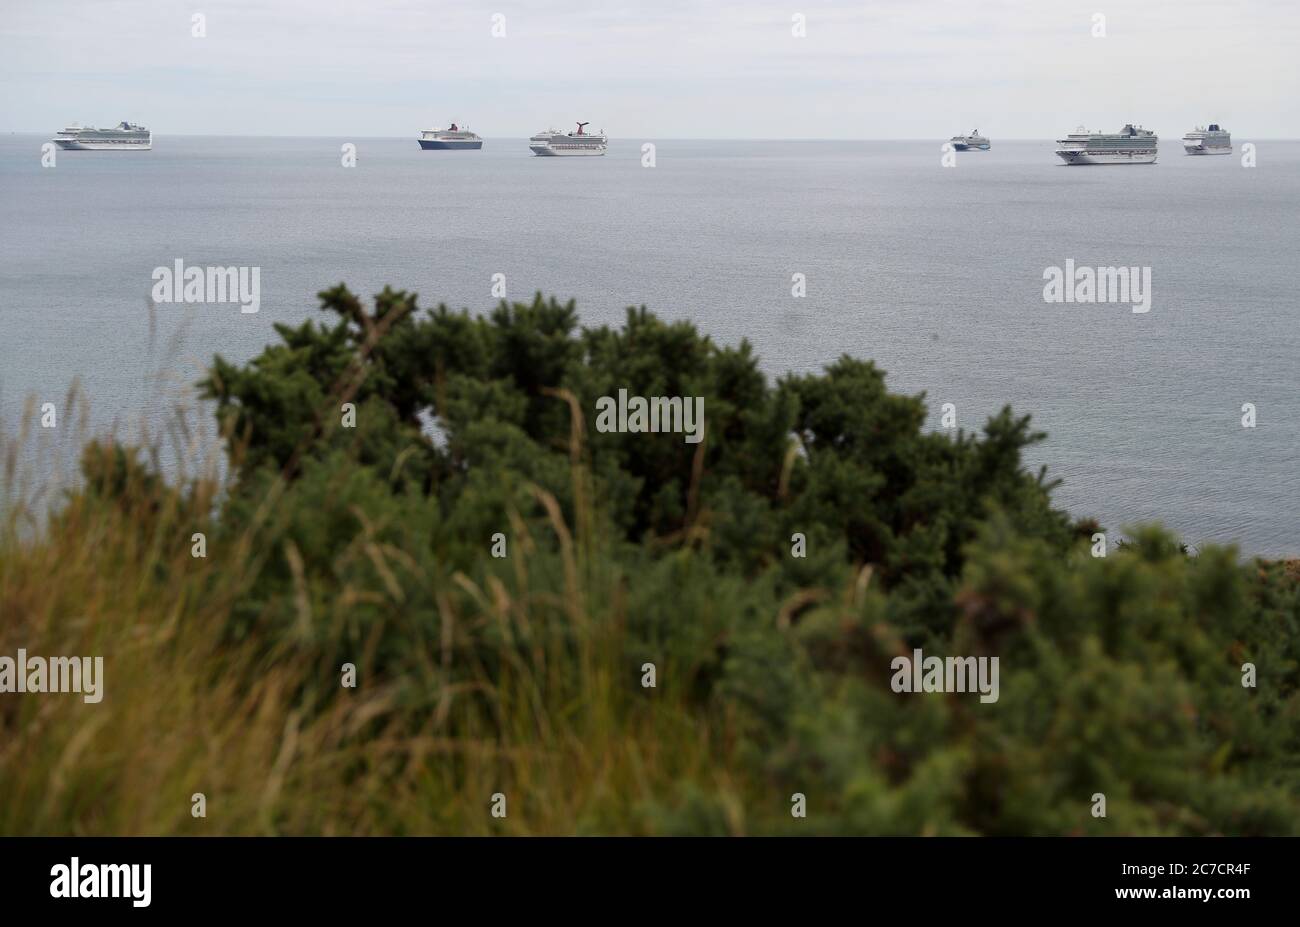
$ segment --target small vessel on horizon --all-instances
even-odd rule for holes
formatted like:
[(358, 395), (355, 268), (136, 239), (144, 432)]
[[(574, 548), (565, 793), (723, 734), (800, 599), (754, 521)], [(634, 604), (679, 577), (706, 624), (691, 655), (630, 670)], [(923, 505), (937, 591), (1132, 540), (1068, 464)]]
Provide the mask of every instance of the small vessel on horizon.
[(113, 128), (98, 129), (93, 126), (85, 126), (75, 123), (60, 130), (52, 140), (56, 145), (65, 150), (111, 150), (115, 151), (136, 150), (151, 150), (151, 132), (142, 126), (123, 121)]
[(1212, 123), (1206, 128), (1198, 126), (1183, 137), (1183, 144), (1188, 155), (1220, 155), (1232, 153), (1231, 135), (1228, 131), (1224, 130), (1216, 123)]
[(990, 143), (988, 139), (980, 135), (979, 130), (975, 128), (970, 135), (962, 136), (954, 136), (949, 140), (954, 149), (958, 151), (975, 150), (990, 150)]
[(480, 136), (452, 122), (448, 129), (430, 129), (422, 130), (421, 134), (417, 140), (422, 150), (480, 150), (483, 144)]
[(588, 122), (578, 122), (576, 132), (562, 133), (556, 129), (547, 129), (531, 137), (529, 141), (530, 148), (537, 156), (601, 156), (605, 154), (608, 146), (608, 140), (603, 131), (597, 134), (584, 132)]
[(1058, 147), (1056, 153), (1068, 165), (1142, 164), (1155, 163), (1158, 149), (1158, 138), (1154, 132), (1131, 124), (1127, 124), (1117, 133), (1089, 132), (1082, 126), (1065, 138), (1057, 141)]

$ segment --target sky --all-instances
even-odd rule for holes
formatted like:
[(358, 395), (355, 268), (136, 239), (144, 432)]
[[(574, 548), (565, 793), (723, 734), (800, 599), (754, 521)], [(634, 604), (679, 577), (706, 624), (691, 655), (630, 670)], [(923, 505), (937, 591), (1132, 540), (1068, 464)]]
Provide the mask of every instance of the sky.
[[(455, 120), (486, 137), (519, 137), (584, 120), (618, 138), (943, 138), (975, 128), (992, 138), (1056, 139), (1080, 125), (1111, 132), (1132, 121), (1175, 136), (1200, 123), (1219, 122), (1242, 138), (1300, 138), (1300, 1), (1292, 0), (880, 0), (862, 2), (686, 0), (467, 0), (0, 0), (0, 131), (51, 133), (73, 121), (104, 126), (128, 119), (163, 134), (401, 137)], [(205, 36), (195, 37), (194, 16), (202, 15)], [(1097, 15), (1104, 16), (1104, 37), (1094, 37)]]

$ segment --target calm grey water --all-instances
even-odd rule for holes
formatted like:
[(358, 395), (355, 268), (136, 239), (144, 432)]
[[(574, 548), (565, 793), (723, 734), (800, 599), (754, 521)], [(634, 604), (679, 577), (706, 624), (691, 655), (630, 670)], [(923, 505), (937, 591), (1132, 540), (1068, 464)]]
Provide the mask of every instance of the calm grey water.
[[(12, 435), (27, 396), (61, 402), (73, 377), (81, 378), (96, 421), (130, 435), (172, 400), (171, 384), (192, 382), (213, 353), (246, 360), (275, 338), (272, 325), (318, 315), (315, 292), (340, 280), (366, 295), (389, 283), (420, 292), (424, 304), (489, 309), (493, 274), (504, 273), (511, 299), (542, 292), (576, 300), (585, 324), (618, 323), (627, 305), (644, 304), (666, 317), (691, 319), (722, 343), (751, 339), (770, 374), (815, 370), (844, 352), (877, 360), (896, 391), (928, 393), (935, 428), (941, 403), (955, 403), (959, 425), (972, 429), (1008, 401), (1051, 434), (1030, 461), (1065, 480), (1056, 497), (1075, 514), (1096, 514), (1109, 528), (1160, 519), (1192, 542), (1237, 542), (1245, 553), (1300, 555), (1300, 323), (1296, 268), (1300, 247), (1300, 142), (1258, 141), (1258, 167), (1243, 169), (1239, 157), (1187, 158), (1168, 126), (1157, 166), (1060, 167), (1051, 142), (998, 142), (991, 152), (959, 154), (956, 168), (942, 168), (939, 142), (657, 141), (657, 167), (641, 166), (641, 140), (615, 141), (605, 159), (532, 158), (523, 139), (489, 139), (481, 153), (421, 152), (413, 139), (157, 138), (152, 153), (58, 153), (56, 168), (40, 167), (40, 136), (0, 136), (0, 423)], [(243, 315), (237, 305), (160, 306), (150, 319), (151, 270), (179, 259), (194, 265), (260, 266), (263, 308)], [(1134, 314), (1127, 305), (1044, 304), (1043, 270), (1072, 258), (1080, 265), (1150, 265), (1155, 292), (1150, 313)], [(340, 145), (358, 144), (357, 167), (341, 167)], [(1258, 409), (1258, 428), (1240, 426), (1246, 401)], [(807, 297), (790, 296), (794, 273), (806, 274)]]

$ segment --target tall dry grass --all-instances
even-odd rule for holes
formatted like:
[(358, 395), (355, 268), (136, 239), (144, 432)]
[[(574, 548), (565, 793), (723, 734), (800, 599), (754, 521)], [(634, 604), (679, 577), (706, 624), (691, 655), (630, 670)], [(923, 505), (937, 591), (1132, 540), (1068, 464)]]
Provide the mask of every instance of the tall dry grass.
[[(566, 525), (554, 500), (539, 494), (564, 555), (564, 602), (532, 589), (533, 553), (522, 522), (511, 558), (516, 582), (480, 588), (460, 574), (465, 597), (440, 596), (443, 641), (426, 658), (436, 668), (469, 650), (457, 639), (495, 623), (500, 633), (532, 641), (533, 654), (428, 693), (437, 710), (412, 714), (397, 696), (397, 680), (375, 678), (363, 650), (355, 689), (341, 688), (339, 667), (322, 666), (290, 647), (228, 636), (229, 610), (247, 589), (261, 558), (295, 556), (293, 549), (265, 550), (249, 535), (229, 553), (192, 557), (189, 529), (215, 510), (224, 489), (214, 455), (196, 463), (192, 437), (184, 434), (189, 470), (161, 497), (145, 471), (130, 469), (111, 503), (87, 488), (22, 477), (20, 445), (30, 428), (7, 445), (3, 521), (0, 525), (0, 655), (103, 656), (103, 700), (89, 705), (77, 694), (0, 695), (0, 833), (8, 835), (485, 834), (654, 833), (662, 828), (662, 802), (697, 783), (722, 799), (727, 812), (712, 827), (743, 833), (746, 785), (734, 775), (725, 726), (689, 710), (664, 688), (641, 689), (638, 674), (624, 672), (625, 627), (619, 604), (624, 577), (601, 559), (584, 513), (589, 489), (575, 455), (574, 477), (582, 504), (576, 525)], [(411, 559), (357, 537), (390, 577), (420, 568)], [(363, 599), (386, 598), (401, 622), (400, 590), (348, 588), (332, 610)], [(299, 589), (303, 621), (332, 621), (338, 615), (312, 613), (310, 590)], [(504, 819), (489, 813), (496, 792), (507, 795)], [(198, 793), (204, 795), (206, 817), (192, 815)]]

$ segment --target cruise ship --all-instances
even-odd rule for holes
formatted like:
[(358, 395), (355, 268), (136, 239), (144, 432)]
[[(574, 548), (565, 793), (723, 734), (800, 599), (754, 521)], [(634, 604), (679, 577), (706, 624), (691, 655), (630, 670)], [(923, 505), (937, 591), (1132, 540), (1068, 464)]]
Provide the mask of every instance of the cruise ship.
[(1182, 138), (1187, 155), (1219, 155), (1232, 153), (1231, 135), (1217, 124), (1211, 123), (1207, 128), (1197, 127)]
[(1058, 140), (1056, 153), (1067, 165), (1138, 164), (1156, 163), (1158, 138), (1153, 131), (1127, 124), (1117, 133), (1089, 132), (1081, 127), (1064, 139)]
[(481, 137), (465, 128), (459, 127), (454, 121), (447, 129), (425, 129), (417, 139), (422, 150), (477, 150), (482, 148), (482, 141)]
[(978, 129), (974, 129), (970, 135), (964, 136), (955, 136), (950, 139), (950, 143), (956, 151), (977, 150), (990, 150), (990, 143), (988, 139), (980, 135)]
[(151, 150), (151, 132), (145, 127), (124, 121), (112, 128), (98, 129), (92, 126), (81, 126), (75, 123), (60, 130), (53, 140), (60, 148), (67, 150)]
[(530, 148), (537, 156), (592, 156), (605, 155), (607, 148), (607, 138), (603, 132), (596, 134), (586, 132), (585, 127), (590, 123), (578, 122), (576, 131), (565, 134), (555, 129), (548, 129), (533, 136), (529, 141)]

